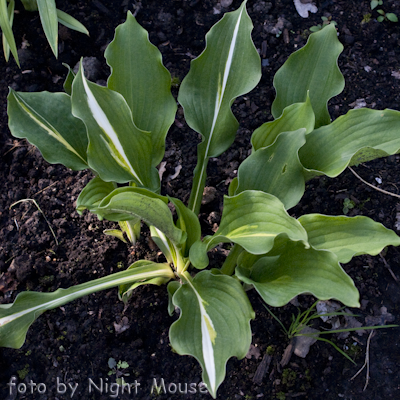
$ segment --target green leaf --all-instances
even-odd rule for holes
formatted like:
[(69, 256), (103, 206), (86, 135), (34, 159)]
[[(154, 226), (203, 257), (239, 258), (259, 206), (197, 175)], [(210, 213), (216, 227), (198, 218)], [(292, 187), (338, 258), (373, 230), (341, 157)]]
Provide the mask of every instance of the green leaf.
[(18, 66), (20, 67), (18, 55), (15, 41), (14, 36), (12, 30), (13, 14), (14, 4), (15, 4), (13, 0), (10, 3), (7, 9), (7, 0), (0, 0), (0, 28), (2, 32), (3, 50), (7, 62), (8, 60), (8, 52), (10, 49)]
[(111, 74), (108, 80), (108, 87), (122, 94), (131, 110), (134, 123), (139, 129), (150, 132), (153, 145), (152, 156), (152, 165), (156, 166), (162, 161), (165, 145), (165, 138), (169, 128), (174, 121), (177, 108), (176, 102), (171, 93), (171, 75), (163, 65), (160, 51), (149, 42), (147, 31), (140, 26), (132, 14), (128, 12), (126, 22), (117, 27), (114, 39), (107, 48), (105, 54), (107, 62), (111, 68)]
[(232, 242), (237, 243), (247, 251), (254, 254), (262, 254), (268, 252), (273, 246), (275, 237), (280, 234), (285, 233), (291, 240), (307, 242), (307, 236), (306, 232), (298, 221), (288, 215), (282, 203), (273, 195), (259, 191), (248, 190), (232, 197), (225, 196), (224, 201), (224, 207), (220, 225), (218, 230), (213, 236), (209, 237), (205, 240), (209, 249), (222, 242)]
[(106, 235), (114, 237), (120, 240), (125, 243), (128, 243), (128, 241), (126, 240), (122, 231), (118, 229), (106, 229), (102, 232)]
[(372, 10), (377, 7), (379, 3), (378, 0), (371, 0), (370, 5), (371, 10)]
[(305, 135), (305, 129), (301, 128), (293, 132), (284, 132), (280, 134), (272, 145), (254, 151), (240, 166), (238, 170), (238, 185), (235, 194), (248, 190), (259, 190), (276, 196), (284, 205), (287, 210), (298, 203), (304, 193), (305, 187), (305, 181), (303, 173), (303, 167), (299, 160), (298, 153), (299, 149), (306, 142)]
[(245, 283), (253, 285), (265, 302), (275, 307), (283, 306), (296, 296), (303, 293), (310, 293), (321, 300), (334, 298), (351, 307), (359, 307), (359, 294), (352, 280), (342, 269), (335, 254), (329, 251), (310, 248), (305, 248), (303, 243), (288, 240), (286, 245), (279, 255), (263, 257), (253, 264), (251, 269), (242, 266), (236, 267), (236, 276)]
[(239, 244), (247, 251), (253, 254), (264, 254), (271, 250), (274, 245), (275, 238), (280, 234), (284, 234), (294, 241), (301, 241), (307, 244), (307, 233), (298, 221), (288, 215), (282, 203), (273, 195), (259, 191), (248, 190), (232, 197), (225, 196), (223, 212), (220, 225), (218, 231), (212, 236), (205, 237), (203, 242), (196, 242), (192, 247), (190, 253), (190, 259), (195, 267), (201, 269), (207, 266), (208, 262), (206, 256), (206, 252), (220, 243), (226, 243), (233, 242)]
[(329, 216), (317, 214), (302, 215), (298, 220), (303, 226), (307, 232), (310, 245), (317, 249), (322, 249), (329, 250), (337, 256), (339, 262), (346, 263), (350, 261), (353, 256), (364, 254), (376, 255), (380, 253), (385, 246), (392, 245), (396, 246), (400, 245), (400, 237), (396, 235), (393, 231), (386, 228), (381, 224), (376, 222), (369, 218), (361, 216), (354, 217), (338, 216)]
[(27, 331), (29, 327), (43, 312), (59, 307), (76, 299), (102, 290), (129, 283), (157, 278), (174, 279), (174, 274), (170, 267), (166, 264), (150, 264), (109, 275), (105, 277), (74, 286), (68, 289), (59, 289), (52, 293), (24, 292), (18, 294), (13, 304), (8, 304), (0, 305), (0, 347), (20, 348), (24, 343)]
[(69, 168), (76, 170), (80, 170), (88, 168), (86, 157), (86, 151), (88, 143), (85, 127), (80, 120), (74, 117), (71, 112), (71, 97), (64, 93), (51, 93), (47, 92), (31, 93), (15, 92), (11, 88), (8, 97), (8, 107), (9, 125), (12, 135), (19, 138), (26, 138), (29, 142), (38, 147), (45, 159), (50, 163), (61, 163)]
[[(105, 182), (98, 177), (95, 177), (87, 184), (80, 194), (76, 202), (76, 208), (78, 213), (81, 214), (86, 209), (87, 209), (95, 213), (97, 207), (103, 199), (116, 189), (116, 185), (112, 182)], [(126, 243), (128, 243), (124, 236), (124, 232), (131, 245), (134, 245), (140, 236), (140, 219), (137, 218), (126, 221), (119, 220), (118, 222), (121, 230), (117, 229), (107, 229), (103, 231), (104, 234), (113, 236)], [(117, 190), (119, 192), (126, 189), (121, 188)], [(100, 215), (99, 218), (103, 218)]]
[[(126, 283), (119, 286), (118, 294), (120, 299), (126, 304), (132, 294), (133, 290), (142, 285), (149, 284), (160, 286), (167, 283), (173, 278), (173, 273), (167, 276), (163, 276), (151, 277), (140, 280), (133, 283)], [(151, 261), (145, 260), (139, 260), (129, 266), (126, 270), (131, 270), (144, 267), (152, 268), (157, 269), (161, 266), (164, 268), (168, 269), (172, 272), (168, 264), (156, 263)]]
[(173, 296), (177, 290), (181, 287), (181, 284), (179, 282), (175, 281), (170, 281), (167, 286), (168, 296), (168, 312), (171, 317), (173, 315), (175, 311), (175, 307), (172, 300)]
[(54, 54), (57, 59), (58, 55), (58, 21), (55, 0), (37, 0), (37, 4), (42, 25), (47, 39)]
[(38, 9), (37, 0), (21, 0), (26, 11), (37, 11)]
[(133, 122), (131, 112), (125, 100), (122, 95), (105, 87), (100, 86), (86, 80), (83, 73), (82, 63), (73, 83), (72, 102), (72, 112), (85, 123), (89, 137), (88, 156), (88, 163), (99, 175), (105, 181), (113, 181), (121, 183), (132, 181), (143, 187), (158, 190), (159, 186), (159, 180), (158, 171), (152, 165), (152, 146), (150, 134), (137, 128)]
[(195, 242), (200, 240), (201, 236), (201, 229), (198, 217), (178, 199), (170, 197), (169, 196), (169, 200), (174, 204), (178, 217), (176, 224), (178, 228), (187, 233), (187, 239), (184, 248), (181, 250), (184, 256), (189, 256), (189, 250)]
[(67, 27), (74, 30), (87, 35), (89, 36), (89, 32), (88, 31), (83, 24), (78, 21), (73, 17), (66, 13), (58, 9), (56, 9), (57, 16), (58, 20), (58, 22)]
[(72, 92), (72, 84), (75, 77), (75, 74), (68, 64), (63, 63), (62, 65), (68, 69), (68, 73), (63, 85), (63, 87), (66, 93), (70, 96), (71, 96)]
[(265, 123), (253, 132), (251, 139), (253, 150), (257, 150), (270, 145), (274, 142), (279, 134), (283, 132), (295, 131), (302, 128), (305, 128), (307, 134), (314, 130), (315, 118), (309, 97), (308, 95), (304, 103), (295, 103), (285, 108), (281, 116), (273, 121)]
[(179, 320), (172, 324), (170, 331), (170, 339), (172, 347), (179, 355), (191, 355), (195, 357), (202, 367), (203, 371), (202, 377), (211, 395), (215, 398), (217, 393), (217, 389), (224, 379), (227, 360), (234, 356), (240, 359), (246, 355), (249, 349), (251, 341), (251, 331), (249, 321), (254, 318), (254, 313), (247, 297), (240, 283), (232, 277), (224, 275), (215, 275), (209, 271), (201, 271), (193, 280), (189, 279), (178, 289), (174, 292), (172, 301), (174, 305), (180, 308), (181, 312)]
[(385, 15), (388, 20), (392, 22), (398, 22), (398, 16), (397, 18), (396, 14), (392, 13), (386, 13), (386, 15)]
[[(12, 28), (14, 16), (15, 1), (14, 0), (10, 0), (7, 9), (7, 14), (9, 22), (10, 28)], [(10, 54), (10, 47), (7, 40), (3, 32), (2, 37), (3, 51), (5, 58), (6, 62), (8, 62)], [(2, 19), (0, 16), (0, 27), (1, 29)], [(2, 7), (2, 5), (0, 5), (0, 10)]]
[(299, 151), (300, 160), (304, 167), (335, 178), (349, 165), (353, 165), (372, 160), (376, 158), (394, 154), (400, 150), (400, 112), (392, 110), (373, 110), (361, 108), (350, 111), (336, 120), (331, 124), (317, 129), (307, 135), (306, 143)]
[(130, 187), (122, 187), (115, 190), (102, 200), (98, 206), (92, 210), (101, 217), (113, 221), (124, 221), (134, 219), (140, 219), (150, 226), (153, 226), (163, 232), (170, 241), (177, 245), (182, 244), (186, 239), (186, 233), (176, 227), (173, 221), (171, 212), (168, 206), (162, 197), (148, 190)]
[(206, 36), (206, 48), (200, 56), (191, 62), (190, 70), (180, 86), (178, 100), (184, 109), (185, 118), (189, 126), (202, 135), (203, 141), (198, 147), (198, 163), (196, 167), (192, 191), (188, 206), (197, 215), (199, 210), (206, 176), (206, 167), (209, 158), (218, 156), (232, 144), (238, 127), (238, 123), (231, 110), (231, 106), (235, 98), (252, 90), (259, 81), (261, 74), (261, 65), (259, 56), (251, 39), (251, 31), (253, 26), (245, 8), (244, 1), (237, 11), (225, 14), (221, 21), (212, 27)]
[[(118, 223), (120, 227), (123, 238), (125, 234), (129, 241), (132, 246), (136, 244), (137, 239), (140, 239), (141, 223), (140, 219), (132, 219), (134, 220), (124, 221), (118, 221)], [(103, 232), (107, 234), (107, 229)]]
[(288, 59), (282, 67), (276, 73), (274, 79), (274, 84), (277, 94), (272, 106), (272, 113), (274, 118), (278, 118), (286, 107), (295, 103), (305, 102), (308, 91), (315, 116), (315, 124), (316, 128), (330, 123), (330, 116), (328, 112), (327, 105), (328, 100), (342, 91), (344, 87), (344, 79), (337, 65), (337, 59), (343, 48), (337, 37), (337, 33), (334, 25), (330, 24), (323, 29), (310, 35), (307, 44), (301, 49), (290, 55)]
[(90, 210), (94, 207), (97, 207), (102, 200), (113, 191), (116, 187), (115, 183), (109, 182), (104, 182), (100, 177), (95, 177), (86, 185), (79, 195), (76, 204), (77, 213), (81, 214), (86, 209)]

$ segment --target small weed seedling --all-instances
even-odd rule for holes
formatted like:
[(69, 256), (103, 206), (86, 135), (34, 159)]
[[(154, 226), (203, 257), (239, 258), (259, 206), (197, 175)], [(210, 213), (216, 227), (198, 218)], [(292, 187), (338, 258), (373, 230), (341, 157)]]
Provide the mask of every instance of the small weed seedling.
[(322, 16), (321, 18), (323, 22), (322, 23), (315, 26), (310, 27), (309, 30), (311, 32), (317, 32), (324, 28), (327, 25), (332, 24), (337, 27), (337, 23), (331, 19), (333, 17), (328, 17)]
[(396, 14), (392, 13), (387, 13), (382, 9), (376, 9), (379, 6), (383, 6), (383, 0), (372, 0), (370, 3), (371, 11), (375, 9), (380, 15), (376, 18), (378, 22), (382, 22), (385, 20), (393, 22), (398, 22), (398, 18)]
[(330, 334), (345, 332), (351, 332), (359, 330), (372, 330), (376, 329), (398, 327), (398, 325), (385, 325), (377, 326), (357, 327), (319, 331), (315, 333), (303, 333), (304, 327), (311, 327), (311, 322), (316, 319), (323, 317), (336, 317), (340, 316), (353, 317), (357, 317), (357, 315), (341, 311), (345, 308), (343, 307), (333, 312), (327, 313), (319, 313), (315, 311), (318, 301), (315, 301), (313, 305), (301, 313), (299, 309), (296, 317), (293, 313), (292, 316), (292, 321), (288, 329), (286, 328), (276, 315), (265, 305), (264, 306), (271, 316), (279, 323), (289, 340), (295, 337), (302, 336), (312, 337), (317, 340), (327, 342), (337, 350), (341, 354), (354, 364), (356, 363), (348, 355), (329, 339), (319, 337), (319, 335)]
[(121, 386), (125, 385), (124, 377), (130, 376), (131, 375), (125, 371), (129, 368), (129, 364), (125, 361), (118, 360), (118, 364), (114, 358), (109, 358), (108, 363), (110, 370), (108, 373), (108, 376), (116, 375), (116, 383)]
[(345, 198), (343, 202), (343, 213), (346, 215), (349, 211), (355, 207), (355, 202), (348, 198)]

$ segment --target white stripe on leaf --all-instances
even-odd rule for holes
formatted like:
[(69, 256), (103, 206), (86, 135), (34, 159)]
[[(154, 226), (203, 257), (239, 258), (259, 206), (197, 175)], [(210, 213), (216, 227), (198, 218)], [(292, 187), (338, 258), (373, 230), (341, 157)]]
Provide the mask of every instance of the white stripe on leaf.
[[(49, 309), (55, 308), (75, 299), (89, 294), (134, 281), (139, 281), (154, 278), (161, 276), (160, 270), (156, 270), (149, 272), (144, 272), (140, 274), (123, 277), (111, 280), (107, 280), (104, 282), (75, 291), (66, 294), (47, 302), (42, 303), (38, 305), (4, 317), (0, 318), (0, 327), (17, 319), (33, 312), (38, 312), (45, 311)], [(9, 307), (5, 307), (9, 305), (1, 305), (0, 309), (5, 309), (9, 308), (14, 304), (10, 304)], [(70, 289), (60, 289), (66, 291)], [(22, 292), (26, 294), (30, 292)], [(70, 297), (72, 300), (68, 300)]]
[(106, 137), (102, 137), (111, 155), (116, 162), (125, 169), (128, 169), (129, 171), (142, 186), (143, 183), (132, 166), (115, 131), (103, 110), (98, 103), (95, 97), (91, 91), (84, 75), (83, 67), (81, 65), (81, 75), (84, 88), (87, 98), (87, 103), (94, 119), (104, 133)]
[(204, 306), (205, 302), (190, 281), (188, 281), (197, 298), (200, 310), (201, 322), (202, 346), (202, 352), (206, 371), (209, 379), (212, 393), (215, 393), (216, 389), (216, 373), (214, 353), (213, 344), (214, 346), (217, 334), (212, 321), (207, 312)]
[[(219, 75), (217, 92), (216, 97), (213, 119), (207, 144), (205, 154), (205, 159), (207, 159), (215, 128), (218, 118), (222, 104), (225, 92), (230, 71), (232, 66), (234, 50), (236, 46), (237, 37), (241, 20), (243, 9), (242, 9), (236, 23), (229, 49), (228, 57), (225, 64), (224, 74), (222, 84), (221, 83), (221, 75)], [(204, 176), (206, 165), (206, 163), (202, 163), (202, 167), (200, 176)], [(196, 199), (203, 193), (199, 193), (200, 186), (197, 186)], [(196, 200), (195, 202), (192, 204), (196, 204)]]
[(15, 96), (19, 105), (26, 113), (26, 115), (30, 118), (39, 126), (44, 130), (53, 138), (63, 145), (66, 149), (74, 154), (86, 164), (86, 160), (79, 154), (57, 130), (57, 129), (40, 115), (27, 103), (19, 96)]

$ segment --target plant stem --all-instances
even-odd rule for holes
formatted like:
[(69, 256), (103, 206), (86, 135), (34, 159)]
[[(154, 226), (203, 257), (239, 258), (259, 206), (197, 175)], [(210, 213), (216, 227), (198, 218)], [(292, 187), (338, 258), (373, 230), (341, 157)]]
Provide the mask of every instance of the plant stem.
[(206, 176), (206, 171), (209, 158), (207, 157), (201, 158), (199, 154), (199, 160), (194, 172), (193, 184), (188, 204), (188, 208), (194, 212), (196, 216), (199, 214), (207, 175)]
[(235, 268), (237, 264), (237, 259), (243, 250), (243, 249), (240, 245), (236, 244), (234, 244), (234, 245), (221, 268), (221, 272), (224, 274), (229, 275), (233, 275)]

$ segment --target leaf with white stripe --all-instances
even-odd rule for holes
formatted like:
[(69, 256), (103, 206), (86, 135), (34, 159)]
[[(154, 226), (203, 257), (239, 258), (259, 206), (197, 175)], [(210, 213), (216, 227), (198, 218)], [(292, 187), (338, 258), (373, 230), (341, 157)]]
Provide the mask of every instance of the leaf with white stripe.
[(247, 93), (255, 87), (261, 76), (261, 65), (259, 56), (251, 39), (251, 31), (253, 26), (243, 2), (240, 8), (236, 11), (225, 14), (221, 21), (212, 27), (206, 36), (206, 48), (200, 56), (191, 62), (190, 71), (182, 82), (179, 93), (178, 100), (184, 109), (185, 118), (189, 126), (202, 135), (203, 141), (198, 147), (198, 163), (196, 168), (192, 192), (188, 207), (197, 214), (200, 206), (206, 175), (206, 170), (208, 159), (219, 155), (223, 152), (233, 143), (238, 126), (238, 122), (231, 112), (231, 105), (237, 96)]
[(251, 343), (251, 337), (250, 320), (254, 318), (254, 313), (247, 297), (241, 285), (235, 278), (225, 275), (216, 275), (209, 271), (201, 271), (193, 280), (188, 277), (185, 282), (173, 295), (172, 301), (175, 306), (179, 307), (181, 311), (179, 320), (172, 324), (170, 331), (170, 337), (171, 345), (178, 354), (194, 356), (202, 367), (203, 371), (202, 377), (211, 395), (215, 398), (218, 387), (224, 379), (227, 360), (234, 356), (240, 359), (246, 355)]
[(122, 183), (133, 181), (139, 186), (157, 190), (159, 186), (158, 171), (152, 165), (152, 144), (150, 134), (137, 128), (132, 120), (132, 114), (125, 100), (122, 95), (105, 87), (100, 86), (89, 81), (84, 76), (82, 64), (72, 84), (72, 112), (85, 123), (89, 137), (88, 156), (88, 163), (99, 175), (102, 180)]
[(16, 92), (11, 88), (8, 97), (8, 107), (9, 125), (12, 135), (19, 138), (26, 138), (29, 142), (38, 147), (46, 161), (53, 164), (60, 163), (74, 170), (80, 170), (88, 168), (86, 157), (88, 142), (85, 126), (79, 119), (74, 117), (71, 112), (71, 97), (64, 93), (52, 93), (48, 92), (30, 93)]
[(131, 283), (142, 281), (149, 281), (157, 278), (166, 280), (170, 279), (174, 279), (174, 274), (168, 264), (143, 263), (142, 266), (113, 274), (65, 289), (59, 289), (52, 293), (24, 292), (18, 294), (13, 304), (8, 304), (0, 305), (0, 347), (20, 348), (23, 344), (28, 330), (30, 326), (43, 312), (59, 307), (76, 299), (93, 293), (114, 287)]

